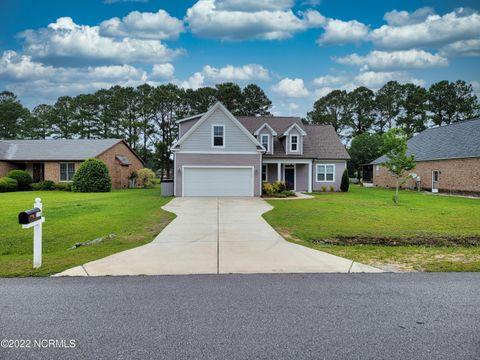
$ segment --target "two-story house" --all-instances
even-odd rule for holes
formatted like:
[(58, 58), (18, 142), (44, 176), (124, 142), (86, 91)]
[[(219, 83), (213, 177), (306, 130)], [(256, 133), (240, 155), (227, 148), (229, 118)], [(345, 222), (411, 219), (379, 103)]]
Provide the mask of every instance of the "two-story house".
[(298, 117), (235, 117), (219, 101), (205, 113), (178, 120), (179, 138), (173, 145), (174, 159), (174, 192), (176, 196), (260, 196), (262, 192), (262, 182), (284, 181), (289, 189), (302, 192), (320, 191), (323, 187), (339, 190), (342, 175), (346, 167), (346, 161), (349, 155), (332, 126), (324, 125), (305, 125)]

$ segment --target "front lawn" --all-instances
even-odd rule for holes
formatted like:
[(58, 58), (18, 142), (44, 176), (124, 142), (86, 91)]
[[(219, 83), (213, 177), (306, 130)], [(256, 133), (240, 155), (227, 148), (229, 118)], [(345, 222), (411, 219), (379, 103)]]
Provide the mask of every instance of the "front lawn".
[[(6, 193), (0, 194), (0, 276), (44, 276), (56, 273), (72, 267), (150, 242), (175, 216), (161, 209), (171, 198), (161, 198), (159, 188), (149, 189), (115, 190), (108, 193), (78, 193), (59, 191), (38, 191)], [(43, 263), (41, 269), (32, 270), (33, 229), (24, 230), (18, 223), (17, 216), (20, 211), (31, 208), (36, 197), (43, 199), (45, 221), (43, 229)], [(88, 241), (115, 233), (115, 238), (94, 245), (68, 250), (75, 243)]]
[[(471, 199), (455, 197), (435, 196), (429, 194), (406, 191), (400, 192), (400, 206), (395, 206), (392, 200), (393, 190), (351, 186), (349, 193), (325, 193), (315, 194), (315, 199), (288, 201), (268, 201), (275, 208), (264, 215), (265, 219), (289, 240), (330, 253), (368, 264), (386, 266), (391, 265), (398, 269), (425, 271), (480, 271), (480, 203), (480, 199)], [(452, 244), (459, 243), (459, 246), (445, 246), (445, 243)], [(424, 245), (407, 245), (411, 242)], [(477, 244), (468, 247), (464, 244)]]

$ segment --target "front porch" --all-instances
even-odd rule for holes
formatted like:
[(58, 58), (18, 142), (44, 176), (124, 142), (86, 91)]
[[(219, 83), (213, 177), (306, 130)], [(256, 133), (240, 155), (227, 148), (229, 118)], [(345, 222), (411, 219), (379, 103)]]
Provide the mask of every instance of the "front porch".
[(272, 183), (278, 181), (282, 181), (286, 183), (287, 189), (302, 192), (312, 192), (312, 160), (288, 159), (263, 159), (262, 170), (262, 181)]

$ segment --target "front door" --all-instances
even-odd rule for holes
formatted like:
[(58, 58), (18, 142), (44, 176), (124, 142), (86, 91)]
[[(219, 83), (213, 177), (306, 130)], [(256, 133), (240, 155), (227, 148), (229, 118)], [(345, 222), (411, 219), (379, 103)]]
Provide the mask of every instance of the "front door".
[(44, 181), (44, 163), (33, 163), (33, 174), (32, 179), (34, 183), (38, 183), (39, 182)]
[(432, 193), (436, 193), (438, 192), (439, 180), (439, 171), (437, 170), (433, 170), (432, 173)]
[(288, 190), (294, 190), (295, 188), (295, 169), (294, 165), (285, 165), (284, 174), (285, 182), (287, 191)]

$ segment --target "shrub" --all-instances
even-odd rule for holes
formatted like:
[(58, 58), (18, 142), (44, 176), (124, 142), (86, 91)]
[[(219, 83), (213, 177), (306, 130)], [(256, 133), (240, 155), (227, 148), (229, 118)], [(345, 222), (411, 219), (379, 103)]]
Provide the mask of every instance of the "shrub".
[(343, 173), (341, 181), (340, 190), (343, 192), (348, 192), (349, 188), (350, 179), (349, 178), (348, 170), (346, 168)]
[(326, 192), (327, 187), (326, 186), (322, 186), (321, 188), (322, 192)]
[(30, 184), (31, 189), (36, 191), (43, 190), (55, 190), (55, 184), (54, 182), (49, 180), (46, 180), (38, 183), (34, 183)]
[(54, 184), (55, 190), (66, 191), (71, 191), (72, 189), (72, 182), (59, 182)]
[(28, 172), (24, 170), (12, 170), (8, 172), (7, 177), (16, 180), (18, 184), (18, 190), (22, 191), (26, 190), (30, 190), (30, 185), (32, 182), (32, 178)]
[(151, 169), (147, 168), (144, 168), (137, 171), (137, 182), (138, 186), (145, 188), (153, 188), (155, 184), (155, 174)]
[(273, 184), (265, 182), (263, 183), (262, 184), (262, 193), (266, 195), (271, 196), (275, 193)]
[(279, 193), (286, 190), (286, 186), (285, 182), (280, 181), (276, 181), (273, 185), (274, 185), (275, 192)]
[(296, 196), (295, 192), (291, 190), (286, 190), (284, 191), (283, 191), (279, 194), (282, 194), (288, 197), (291, 197)]
[(334, 186), (330, 186), (330, 192), (334, 192), (335, 190)]
[(14, 191), (18, 190), (18, 184), (17, 180), (7, 177), (2, 177), (4, 178), (0, 178), (0, 192), (7, 192)]
[(83, 162), (75, 174), (73, 178), (72, 190), (79, 192), (109, 192), (111, 189), (111, 178), (107, 166), (103, 161), (92, 158)]
[(42, 190), (41, 187), (41, 183), (32, 183), (30, 186), (32, 190), (37, 191)]

